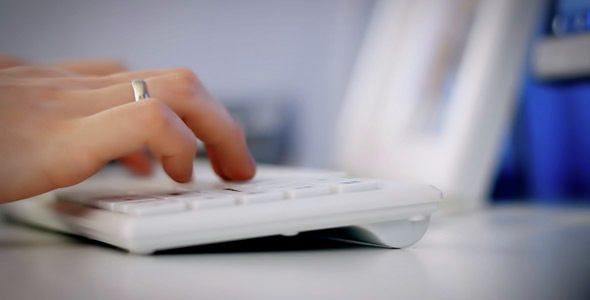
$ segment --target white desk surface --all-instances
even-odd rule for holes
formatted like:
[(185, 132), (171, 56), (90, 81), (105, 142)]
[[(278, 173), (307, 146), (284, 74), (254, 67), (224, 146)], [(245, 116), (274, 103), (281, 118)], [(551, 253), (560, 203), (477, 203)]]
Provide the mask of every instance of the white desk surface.
[(433, 222), (425, 237), (410, 249), (394, 250), (365, 247), (319, 247), (302, 250), (287, 247), (281, 251), (253, 251), (245, 246), (232, 246), (236, 252), (195, 251), (184, 253), (137, 256), (104, 246), (93, 244), (68, 237), (8, 224), (0, 224), (0, 299), (420, 299), (425, 298), (448, 299), (590, 299), (590, 208), (564, 208), (501, 206), (468, 214), (440, 217)]

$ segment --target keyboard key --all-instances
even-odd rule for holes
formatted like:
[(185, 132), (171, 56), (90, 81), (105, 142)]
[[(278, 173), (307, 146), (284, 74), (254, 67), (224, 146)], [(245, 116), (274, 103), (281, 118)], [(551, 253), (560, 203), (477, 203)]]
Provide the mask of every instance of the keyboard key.
[(324, 185), (298, 185), (285, 189), (284, 193), (286, 197), (290, 199), (299, 198), (313, 197), (322, 196), (328, 195), (332, 193), (330, 186)]
[(115, 211), (136, 216), (141, 216), (162, 214), (186, 211), (186, 206), (184, 202), (165, 199), (156, 199), (154, 200), (142, 200), (125, 202), (121, 202), (114, 204), (114, 211)]
[(147, 196), (143, 196), (143, 197), (135, 199), (102, 199), (96, 202), (98, 205), (95, 207), (101, 208), (106, 210), (117, 211), (121, 210), (120, 207), (123, 207), (132, 203), (139, 203), (149, 201), (153, 201), (162, 200), (160, 199)]
[(189, 207), (187, 208), (194, 210), (198, 209), (198, 210), (214, 208), (235, 206), (236, 202), (236, 198), (231, 196), (216, 193), (204, 192), (198, 192), (184, 197), (179, 200), (183, 202)]
[(377, 182), (373, 181), (352, 180), (340, 180), (333, 183), (333, 190), (338, 193), (345, 193), (360, 192), (365, 191), (374, 190), (378, 188)]
[(195, 191), (185, 190), (175, 189), (177, 190), (166, 191), (154, 193), (150, 193), (150, 196), (167, 199), (175, 199), (184, 197), (199, 193), (199, 192)]
[(224, 183), (217, 186), (219, 189), (228, 188), (243, 191), (255, 191), (284, 188), (298, 184), (301, 184), (301, 179), (298, 180), (294, 179), (268, 179), (266, 180), (255, 180), (244, 183)]
[(85, 203), (88, 205), (100, 208), (107, 210), (115, 210), (116, 206), (122, 203), (126, 203), (126, 204), (134, 202), (147, 201), (151, 201), (158, 200), (157, 198), (145, 195), (122, 195), (120, 196), (116, 196), (105, 198), (100, 198), (96, 199), (91, 203)]
[(95, 207), (99, 208), (99, 202), (104, 201), (110, 201), (108, 200), (116, 201), (119, 199), (130, 200), (134, 200), (147, 197), (145, 196), (130, 192), (112, 191), (84, 191), (84, 192), (64, 194), (60, 195), (59, 201), (71, 202)]
[(238, 204), (249, 204), (269, 202), (276, 201), (284, 200), (285, 198), (284, 193), (277, 191), (254, 191), (252, 192), (236, 192), (234, 196)]

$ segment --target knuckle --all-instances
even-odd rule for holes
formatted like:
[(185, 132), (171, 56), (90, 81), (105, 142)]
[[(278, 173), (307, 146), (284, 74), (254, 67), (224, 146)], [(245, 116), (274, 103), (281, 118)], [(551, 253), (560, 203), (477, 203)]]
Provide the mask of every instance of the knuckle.
[(178, 80), (186, 81), (192, 83), (190, 84), (194, 84), (199, 81), (195, 73), (191, 70), (187, 68), (176, 68), (172, 70), (172, 73), (174, 73)]
[(109, 60), (101, 63), (107, 68), (111, 70), (119, 72), (127, 69), (125, 65), (125, 64), (120, 61), (116, 60)]
[(197, 76), (189, 69), (183, 68), (179, 68), (173, 70), (173, 85), (176, 91), (179, 100), (186, 100), (191, 98), (195, 96), (196, 94), (198, 83), (199, 82)]
[(169, 111), (168, 107), (163, 103), (155, 99), (147, 99), (140, 102), (143, 106), (143, 110), (141, 114), (140, 113), (141, 118), (140, 122), (144, 125), (144, 127), (152, 131), (158, 131), (168, 126), (170, 122)]
[(174, 112), (164, 103), (156, 99), (145, 99), (143, 104), (144, 106), (141, 114), (142, 131), (151, 136), (168, 135), (172, 133), (171, 130), (175, 131), (179, 130), (183, 131), (172, 134), (178, 137), (177, 133), (181, 134), (182, 138), (177, 139), (179, 148), (179, 153), (191, 153), (194, 155), (197, 151), (197, 141), (193, 133), (187, 128), (184, 132), (182, 127), (180, 128), (176, 125), (177, 118)]

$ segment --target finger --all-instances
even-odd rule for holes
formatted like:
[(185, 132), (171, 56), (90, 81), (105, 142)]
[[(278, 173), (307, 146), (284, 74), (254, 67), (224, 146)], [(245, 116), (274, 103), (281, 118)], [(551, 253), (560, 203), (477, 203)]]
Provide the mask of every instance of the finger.
[[(66, 73), (65, 75), (57, 76), (46, 76), (41, 78), (37, 76), (30, 78), (32, 73), (33, 72), (24, 74), (20, 80), (26, 80), (28, 85), (52, 87), (69, 91), (80, 90), (97, 89), (104, 88), (119, 84), (129, 84), (133, 79), (140, 78), (146, 79), (152, 77), (160, 76), (168, 74), (174, 74), (176, 69), (158, 69), (117, 73), (106, 76), (71, 76), (75, 73), (69, 73), (69, 71), (45, 67), (46, 69), (59, 70)], [(35, 71), (39, 73), (39, 68)]]
[(82, 75), (103, 76), (126, 71), (127, 69), (123, 64), (117, 61), (113, 60), (69, 60), (67, 61), (55, 62), (48, 65), (50, 66), (62, 69)]
[(26, 61), (18, 57), (12, 56), (13, 55), (0, 54), (0, 69), (7, 68), (9, 68), (22, 65), (26, 65), (27, 63)]
[[(219, 164), (218, 173), (223, 178), (238, 180), (250, 179), (255, 174), (255, 164), (249, 153), (242, 130), (224, 108), (208, 94), (195, 76), (190, 72), (186, 72), (153, 77), (146, 79), (147, 87), (151, 97), (158, 98), (171, 108), (179, 115), (194, 133), (198, 137), (207, 145), (208, 152), (211, 156), (216, 158)], [(89, 114), (107, 109), (133, 101), (133, 90), (128, 82), (101, 89), (70, 91), (70, 97), (77, 99), (86, 99), (82, 104)]]
[(71, 81), (73, 76), (79, 76), (66, 70), (50, 67), (28, 66), (23, 65), (4, 69), (1, 70), (0, 74), (0, 78), (19, 79), (19, 80), (26, 79), (33, 79), (38, 80), (41, 82), (53, 83), (52, 79), (53, 80), (67, 80)]
[(138, 78), (144, 79), (170, 74), (176, 74), (178, 69), (152, 69), (150, 70), (144, 70), (130, 71), (111, 74), (107, 76), (103, 76), (85, 77), (79, 79), (84, 82), (91, 88), (103, 88), (119, 84), (123, 84), (128, 83), (132, 80)]
[(231, 178), (228, 178), (224, 173), (222, 164), (220, 161), (220, 159), (210, 147), (206, 146), (207, 155), (208, 155), (211, 166), (215, 173), (219, 175), (222, 179), (227, 180), (231, 180)]
[(55, 77), (40, 79), (36, 79), (35, 84), (40, 85), (53, 86), (68, 90), (75, 90), (98, 89), (120, 84), (129, 84), (130, 81), (137, 78), (141, 78), (145, 79), (164, 75), (177, 73), (179, 69), (154, 69), (150, 70), (132, 71), (112, 74), (106, 76), (97, 76)]
[(124, 165), (132, 172), (138, 175), (150, 175), (152, 168), (152, 163), (150, 158), (148, 154), (145, 150), (140, 150), (124, 156), (118, 159), (118, 163), (119, 162)]
[[(83, 118), (80, 124), (76, 143), (82, 144), (88, 153), (83, 153), (84, 157), (94, 158), (93, 162), (99, 166), (113, 159), (124, 156), (139, 150), (146, 145), (154, 155), (162, 164), (167, 174), (173, 179), (179, 182), (186, 182), (191, 178), (193, 161), (196, 153), (196, 139), (194, 135), (176, 114), (160, 101), (156, 99), (145, 99), (145, 100), (126, 104)], [(91, 160), (89, 169), (96, 168)]]

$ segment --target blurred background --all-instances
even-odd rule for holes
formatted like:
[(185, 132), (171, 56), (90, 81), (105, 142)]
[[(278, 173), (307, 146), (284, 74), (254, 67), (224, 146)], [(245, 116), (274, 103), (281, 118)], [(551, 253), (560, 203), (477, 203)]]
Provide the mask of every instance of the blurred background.
[[(250, 146), (257, 159), (262, 162), (311, 167), (343, 168), (357, 174), (396, 178), (422, 179), (440, 187), (451, 196), (473, 198), (486, 202), (589, 203), (590, 194), (590, 0), (488, 1), (483, 0), (401, 1), (323, 0), (314, 1), (228, 0), (170, 1), (0, 0), (0, 51), (39, 62), (77, 58), (116, 58), (132, 69), (187, 67), (196, 73), (214, 96), (224, 103), (245, 128)], [(423, 146), (422, 158), (398, 151), (425, 133), (438, 138)], [(445, 135), (445, 121), (464, 131), (481, 127), (481, 134)], [(495, 91), (501, 105), (489, 122), (469, 109), (484, 112), (494, 108)], [(471, 76), (487, 62), (499, 62), (499, 69)], [(436, 156), (441, 157), (427, 167), (412, 165)], [(461, 189), (467, 185), (477, 187), (475, 191), (462, 193)], [(482, 86), (481, 94), (469, 92), (471, 86)], [(482, 147), (455, 148), (455, 144), (478, 145)], [(355, 135), (376, 137), (365, 143)], [(399, 98), (417, 105), (398, 105)], [(372, 155), (373, 148), (382, 148), (381, 155)], [(390, 134), (396, 136), (395, 143), (386, 142)], [(398, 156), (402, 163), (382, 157)], [(381, 113), (374, 124), (372, 111)], [(477, 184), (472, 184), (464, 178), (477, 178)], [(477, 170), (461, 171), (466, 164)], [(410, 120), (402, 125), (390, 120)], [(374, 171), (379, 164), (385, 171)]]

